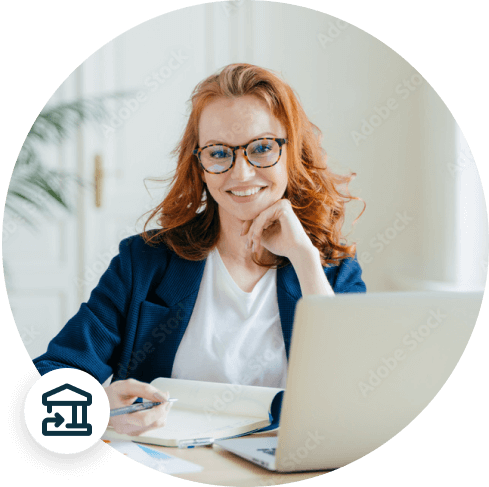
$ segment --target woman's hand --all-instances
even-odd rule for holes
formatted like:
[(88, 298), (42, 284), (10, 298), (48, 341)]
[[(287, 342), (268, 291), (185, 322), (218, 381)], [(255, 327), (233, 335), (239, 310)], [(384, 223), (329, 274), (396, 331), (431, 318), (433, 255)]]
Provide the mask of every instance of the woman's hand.
[(245, 221), (242, 228), (241, 236), (248, 234), (247, 248), (253, 248), (257, 251), (260, 244), (266, 249), (275, 255), (288, 257), (291, 261), (297, 256), (304, 253), (316, 254), (317, 250), (313, 245), (309, 237), (305, 231), (300, 221), (294, 212), (291, 204), (288, 199), (281, 199), (263, 211), (253, 220)]
[(126, 434), (133, 436), (138, 435), (149, 430), (165, 426), (167, 416), (172, 404), (171, 402), (165, 402), (169, 397), (169, 392), (163, 393), (151, 385), (132, 379), (113, 382), (110, 386), (104, 389), (108, 397), (111, 409), (118, 408), (131, 405), (139, 397), (155, 402), (164, 402), (161, 405), (145, 410), (127, 414), (116, 416), (110, 418), (109, 425), (113, 427), (117, 433)]

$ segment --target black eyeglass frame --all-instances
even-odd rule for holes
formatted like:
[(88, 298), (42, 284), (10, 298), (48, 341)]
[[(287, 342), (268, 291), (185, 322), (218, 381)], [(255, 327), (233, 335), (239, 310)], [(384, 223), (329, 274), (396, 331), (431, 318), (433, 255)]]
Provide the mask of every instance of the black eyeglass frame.
[[(282, 146), (288, 143), (288, 139), (284, 138), (279, 138), (261, 137), (251, 141), (244, 145), (240, 146), (229, 146), (225, 144), (212, 144), (199, 148), (194, 149), (193, 154), (197, 156), (199, 163), (203, 169), (207, 172), (211, 174), (221, 174), (226, 172), (230, 170), (234, 166), (236, 159), (236, 151), (240, 149), (244, 149), (244, 156), (247, 162), (251, 165), (258, 168), (268, 168), (273, 166), (277, 164), (280, 160), (282, 153)], [(276, 141), (279, 145), (280, 150), (278, 158), (276, 162), (268, 166), (259, 166), (251, 162), (248, 157), (247, 153), (247, 149), (249, 145), (260, 140), (269, 140)], [(213, 172), (206, 169), (203, 165), (201, 161), (201, 152), (205, 149), (213, 146), (217, 146), (226, 147), (232, 150), (233, 154), (233, 158), (231, 164), (229, 168), (219, 172)]]

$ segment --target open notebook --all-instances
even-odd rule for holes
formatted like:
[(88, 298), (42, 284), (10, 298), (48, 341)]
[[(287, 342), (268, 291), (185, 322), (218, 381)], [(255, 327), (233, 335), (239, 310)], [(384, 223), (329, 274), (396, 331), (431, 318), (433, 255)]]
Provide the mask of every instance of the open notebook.
[(169, 411), (165, 427), (149, 431), (138, 436), (132, 436), (116, 433), (111, 427), (107, 428), (104, 438), (118, 440), (130, 440), (150, 444), (173, 447), (177, 447), (180, 440), (190, 440), (211, 437), (217, 440), (240, 436), (254, 432), (271, 430), (278, 427), (282, 399), (284, 390), (275, 388), (164, 378), (157, 378), (151, 384), (163, 392), (169, 391), (171, 397), (178, 399)]

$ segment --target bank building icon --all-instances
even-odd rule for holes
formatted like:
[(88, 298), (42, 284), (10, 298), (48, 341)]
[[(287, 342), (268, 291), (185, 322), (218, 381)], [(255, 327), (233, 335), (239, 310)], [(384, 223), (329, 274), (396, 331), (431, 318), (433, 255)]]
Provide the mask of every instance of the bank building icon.
[[(54, 406), (56, 409), (54, 416), (45, 418), (42, 423), (42, 434), (45, 436), (90, 436), (92, 432), (92, 425), (87, 422), (87, 409), (92, 403), (92, 395), (89, 393), (70, 384), (65, 384), (42, 394), (42, 404), (47, 407), (48, 414), (52, 414)], [(58, 411), (62, 410), (64, 416)]]

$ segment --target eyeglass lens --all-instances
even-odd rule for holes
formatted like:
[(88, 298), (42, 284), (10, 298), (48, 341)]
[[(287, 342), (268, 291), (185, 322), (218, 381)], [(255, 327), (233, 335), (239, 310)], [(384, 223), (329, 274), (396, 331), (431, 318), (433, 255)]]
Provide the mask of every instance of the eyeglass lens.
[[(274, 140), (260, 139), (249, 144), (247, 148), (247, 155), (251, 163), (257, 167), (265, 167), (270, 166), (276, 163), (280, 155), (280, 145)], [(201, 152), (201, 162), (207, 171), (212, 172), (221, 172), (230, 168), (233, 161), (233, 151), (229, 147), (222, 145), (217, 145), (208, 147)]]

